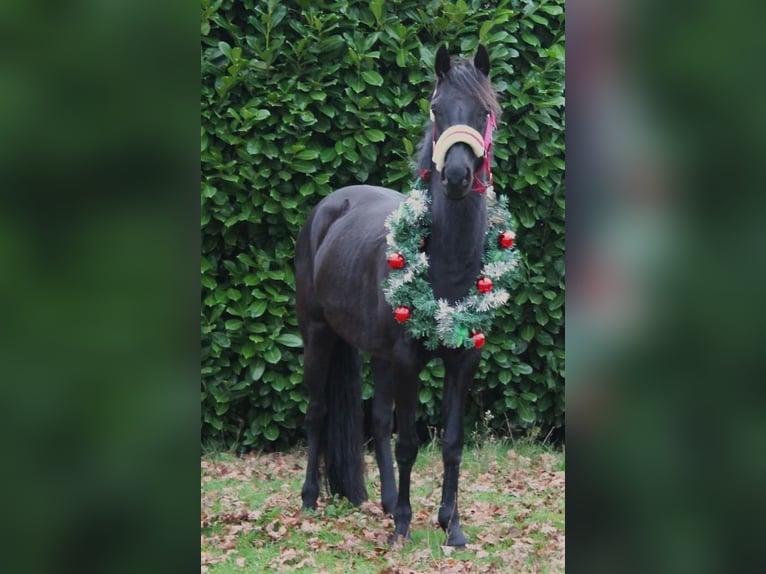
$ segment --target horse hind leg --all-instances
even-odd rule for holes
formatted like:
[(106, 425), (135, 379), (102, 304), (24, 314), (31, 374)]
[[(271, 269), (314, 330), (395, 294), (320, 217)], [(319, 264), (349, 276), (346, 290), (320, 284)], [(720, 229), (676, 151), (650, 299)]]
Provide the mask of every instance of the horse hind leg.
[(393, 382), (391, 364), (381, 359), (373, 359), (372, 364), (375, 388), (372, 409), (372, 426), (375, 452), (381, 480), (381, 501), (384, 512), (393, 516), (397, 501), (397, 492), (394, 473), (391, 446), (391, 438), (393, 422), (393, 401), (392, 388)]
[(418, 374), (421, 368), (413, 368), (409, 365), (404, 365), (403, 368), (393, 368), (394, 376), (393, 386), (398, 434), (395, 451), (396, 458), (399, 470), (399, 489), (394, 517), (395, 529), (392, 539), (394, 543), (401, 539), (409, 539), (412, 510), (410, 502), (410, 486), (411, 472), (418, 453), (418, 438), (416, 428), (416, 416), (418, 380)]
[(305, 481), (301, 492), (303, 508), (315, 510), (319, 493), (320, 475), (320, 462), (325, 443), (327, 408), (326, 398), (327, 374), (333, 350), (337, 337), (325, 323), (313, 322), (304, 328), (304, 384), (309, 398), (306, 416), (306, 425), (308, 448), (308, 458)]

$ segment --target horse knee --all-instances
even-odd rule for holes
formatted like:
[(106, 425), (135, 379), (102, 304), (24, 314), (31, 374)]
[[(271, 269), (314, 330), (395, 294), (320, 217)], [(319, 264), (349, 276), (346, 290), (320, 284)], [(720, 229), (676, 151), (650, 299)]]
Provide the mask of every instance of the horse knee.
[(458, 448), (454, 448), (444, 447), (442, 454), (443, 463), (445, 467), (452, 466), (460, 466), (462, 459), (462, 447)]
[(418, 447), (417, 440), (404, 440), (400, 437), (396, 444), (396, 460), (400, 467), (410, 467), (413, 465), (417, 455)]
[(372, 417), (373, 429), (374, 435), (378, 438), (383, 438), (391, 435), (392, 421), (392, 414), (390, 410), (380, 409), (373, 409)]

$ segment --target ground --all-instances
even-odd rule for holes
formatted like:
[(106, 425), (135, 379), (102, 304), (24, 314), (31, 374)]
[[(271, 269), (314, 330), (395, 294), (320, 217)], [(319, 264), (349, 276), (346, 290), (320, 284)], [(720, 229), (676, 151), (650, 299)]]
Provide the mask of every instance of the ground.
[(341, 500), (321, 496), (316, 512), (302, 512), (300, 494), (305, 468), (305, 450), (296, 450), (290, 453), (254, 454), (239, 457), (226, 453), (205, 454), (202, 460), (202, 504), (201, 508), (202, 572), (212, 574), (235, 572), (356, 572), (376, 574), (494, 572), (564, 572), (564, 453), (532, 443), (511, 443), (490, 439), (480, 447), (466, 449), (461, 468), (459, 503), (463, 528), (470, 542), (463, 550), (444, 546), (444, 536), (436, 521), (439, 501), (442, 469), (440, 452), (434, 444), (422, 447), (412, 475), (412, 541), (393, 549), (387, 541), (393, 529), (393, 520), (383, 514), (379, 501), (378, 470), (371, 455), (365, 456), (369, 501), (356, 508)]

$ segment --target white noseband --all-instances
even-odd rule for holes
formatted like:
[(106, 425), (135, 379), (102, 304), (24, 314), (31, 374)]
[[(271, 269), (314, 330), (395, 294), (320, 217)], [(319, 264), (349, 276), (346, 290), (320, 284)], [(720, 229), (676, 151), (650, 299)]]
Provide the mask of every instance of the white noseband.
[(470, 126), (461, 124), (452, 126), (443, 132), (433, 146), (432, 160), (437, 171), (441, 172), (443, 168), (446, 155), (450, 147), (457, 143), (465, 143), (471, 148), (477, 158), (484, 157), (485, 151), (484, 140), (479, 132)]

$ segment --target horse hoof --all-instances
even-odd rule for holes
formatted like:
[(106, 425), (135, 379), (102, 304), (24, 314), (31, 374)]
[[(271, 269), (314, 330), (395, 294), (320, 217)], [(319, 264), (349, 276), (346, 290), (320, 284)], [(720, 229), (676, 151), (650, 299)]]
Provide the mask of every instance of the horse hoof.
[(467, 545), (467, 540), (465, 536), (461, 530), (451, 531), (448, 536), (446, 545), (453, 547), (463, 547)]
[(411, 537), (409, 532), (403, 535), (395, 532), (388, 541), (390, 545), (395, 548), (404, 546), (406, 543), (411, 542)]

